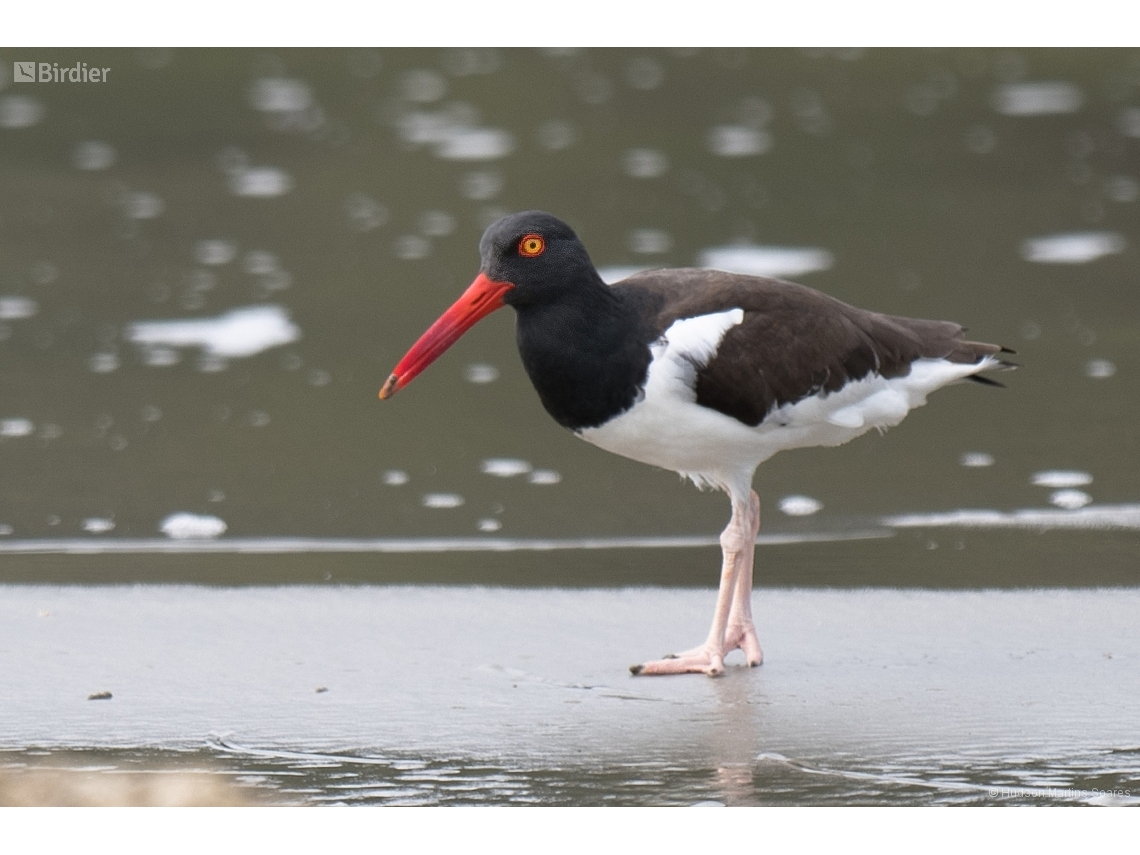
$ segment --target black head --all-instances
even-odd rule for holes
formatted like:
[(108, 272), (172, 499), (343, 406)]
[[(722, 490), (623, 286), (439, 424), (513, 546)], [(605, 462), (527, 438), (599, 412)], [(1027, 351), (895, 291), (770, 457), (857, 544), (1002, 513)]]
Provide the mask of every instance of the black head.
[(570, 290), (602, 283), (584, 247), (573, 230), (567, 224), (550, 214), (539, 211), (526, 211), (504, 217), (487, 228), (480, 242), (481, 272), (492, 280), (511, 283), (515, 286), (503, 296), (503, 302), (518, 307), (549, 301)]

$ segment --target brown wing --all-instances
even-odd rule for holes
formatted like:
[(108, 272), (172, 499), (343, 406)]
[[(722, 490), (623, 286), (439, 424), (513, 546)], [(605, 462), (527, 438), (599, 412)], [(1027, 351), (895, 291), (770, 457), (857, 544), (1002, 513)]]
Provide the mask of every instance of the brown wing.
[(713, 359), (697, 375), (697, 402), (755, 427), (772, 409), (823, 392), (832, 392), (873, 372), (888, 378), (906, 375), (915, 359), (940, 358), (969, 365), (1004, 350), (998, 345), (963, 341), (963, 328), (956, 323), (895, 317), (858, 309), (815, 290), (789, 282), (701, 269), (675, 269), (637, 274), (614, 287), (636, 288), (653, 297), (648, 303), (657, 308), (652, 323), (659, 336), (676, 320), (737, 308), (744, 309), (744, 320), (727, 331)]

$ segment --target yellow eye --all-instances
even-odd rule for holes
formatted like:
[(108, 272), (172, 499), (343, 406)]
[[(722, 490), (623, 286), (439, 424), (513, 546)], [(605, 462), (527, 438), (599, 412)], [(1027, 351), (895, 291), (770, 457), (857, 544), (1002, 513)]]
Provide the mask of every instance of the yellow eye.
[(518, 246), (518, 250), (519, 254), (525, 257), (534, 257), (542, 254), (545, 249), (545, 242), (543, 238), (536, 234), (529, 234), (520, 239)]

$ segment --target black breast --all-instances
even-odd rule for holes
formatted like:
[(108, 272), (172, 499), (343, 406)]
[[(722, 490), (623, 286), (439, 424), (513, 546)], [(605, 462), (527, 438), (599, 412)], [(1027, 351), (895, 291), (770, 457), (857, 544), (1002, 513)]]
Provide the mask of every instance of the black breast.
[(651, 356), (648, 344), (659, 336), (649, 322), (659, 298), (644, 292), (627, 294), (603, 286), (568, 293), (563, 299), (517, 308), (516, 337), (521, 359), (546, 411), (561, 425), (575, 431), (599, 426), (632, 406), (642, 393)]

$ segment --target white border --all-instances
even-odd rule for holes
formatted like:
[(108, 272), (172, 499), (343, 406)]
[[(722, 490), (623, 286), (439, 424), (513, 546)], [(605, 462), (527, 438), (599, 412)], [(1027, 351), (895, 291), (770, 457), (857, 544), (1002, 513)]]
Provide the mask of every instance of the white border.
[(762, 0), (715, 0), (670, 8), (658, 0), (547, 0), (525, 3), (514, 0), (498, 0), (361, 3), (357, 0), (325, 0), (318, 4), (300, 5), (232, 0), (203, 0), (174, 6), (159, 14), (153, 3), (140, 0), (45, 0), (5, 4), (0, 47), (191, 46), (237, 47), (242, 46), (667, 46), (1112, 46), (1136, 35), (1125, 25), (1136, 17), (1121, 0), (1085, 0), (1078, 4), (1044, 0), (964, 0), (943, 4), (917, 3), (911, 0), (803, 0), (775, 3)]

